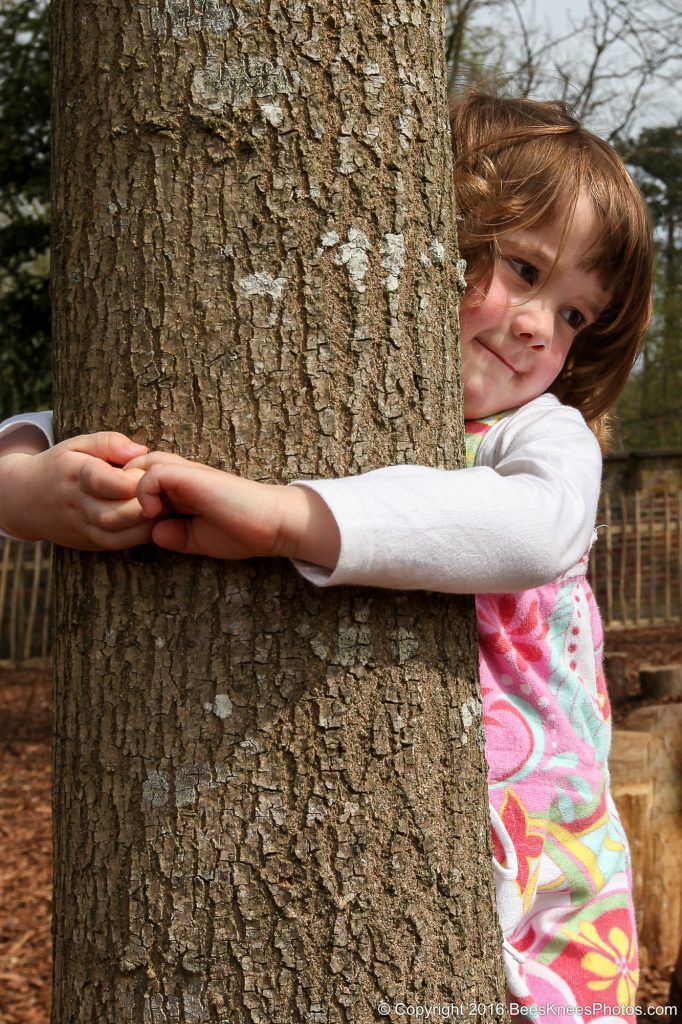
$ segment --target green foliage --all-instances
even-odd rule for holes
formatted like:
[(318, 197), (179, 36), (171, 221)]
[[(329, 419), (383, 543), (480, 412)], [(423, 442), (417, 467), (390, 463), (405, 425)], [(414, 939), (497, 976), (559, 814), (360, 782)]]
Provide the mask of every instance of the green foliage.
[(618, 405), (618, 446), (624, 449), (637, 449), (682, 447), (682, 417), (679, 412), (682, 387), (682, 125), (645, 128), (636, 138), (619, 143), (619, 148), (631, 167), (649, 204), (655, 230), (657, 261), (655, 285), (655, 312), (644, 355)]
[(32, 0), (8, 0), (0, 11), (0, 418), (22, 409), (44, 407), (51, 401), (51, 367), (49, 280), (50, 105), (49, 18), (47, 6)]

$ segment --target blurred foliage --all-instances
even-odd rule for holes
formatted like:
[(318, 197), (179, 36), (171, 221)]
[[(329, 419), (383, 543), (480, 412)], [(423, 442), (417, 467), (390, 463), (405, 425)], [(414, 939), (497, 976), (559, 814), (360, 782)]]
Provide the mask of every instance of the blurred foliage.
[(619, 143), (618, 147), (632, 170), (648, 202), (654, 224), (657, 255), (654, 317), (643, 356), (616, 408), (618, 447), (625, 450), (657, 448), (682, 447), (682, 259), (682, 125), (643, 129), (638, 136)]
[(50, 305), (49, 301), (50, 89), (48, 8), (31, 0), (6, 0), (0, 11), (0, 418), (21, 410), (49, 407), (51, 399)]

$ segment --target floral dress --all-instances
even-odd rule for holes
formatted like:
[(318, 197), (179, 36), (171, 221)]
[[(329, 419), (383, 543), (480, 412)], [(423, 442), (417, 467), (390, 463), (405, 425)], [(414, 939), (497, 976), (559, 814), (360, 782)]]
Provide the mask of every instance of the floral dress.
[[(476, 596), (486, 756), (489, 769), (489, 792), (498, 911), (504, 939), (504, 955), (510, 1011), (574, 1021), (583, 1015), (594, 1021), (634, 1005), (638, 973), (637, 946), (628, 845), (609, 790), (610, 709), (602, 666), (603, 639), (598, 609), (586, 577), (588, 553), (555, 582), (528, 591)], [(484, 435), (505, 414), (466, 423), (467, 466), (474, 466)]]

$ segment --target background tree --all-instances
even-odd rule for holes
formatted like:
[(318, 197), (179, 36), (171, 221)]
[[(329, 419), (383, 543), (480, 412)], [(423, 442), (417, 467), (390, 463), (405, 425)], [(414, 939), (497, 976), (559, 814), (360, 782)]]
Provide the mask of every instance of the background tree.
[(31, 0), (4, 3), (0, 12), (0, 416), (4, 417), (22, 409), (50, 407), (51, 367), (49, 284), (49, 106), (50, 86), (47, 6)]
[(682, 25), (679, 8), (668, 0), (643, 0), (635, 6), (628, 0), (589, 0), (585, 13), (570, 12), (550, 25), (538, 17), (535, 7), (524, 0), (446, 0), (446, 48), (451, 85), (486, 80), (494, 86), (503, 84), (513, 94), (565, 100), (577, 114), (610, 142), (628, 135), (636, 122), (660, 122), (661, 98), (668, 106), (673, 99), (682, 63)]
[[(312, 590), (288, 564), (198, 562), (146, 549), (126, 556), (87, 556), (61, 551), (57, 560), (55, 810), (55, 1024), (98, 1021), (363, 1022), (376, 1019), (380, 998), (416, 1003), (499, 1000), (503, 994), (500, 935), (495, 920), (472, 603), (439, 594)], [(440, 2), (268, 4), (169, 3), (160, 8), (131, 0), (110, 4), (54, 0), (54, 284), (56, 423), (60, 436), (110, 426), (263, 481), (357, 472), (400, 461), (460, 466), (463, 434), (455, 348), (457, 278)]]
[(655, 315), (643, 359), (619, 408), (621, 421), (620, 434), (622, 446), (632, 448), (662, 448), (682, 445), (682, 425), (679, 414), (679, 402), (682, 383), (682, 125), (645, 128), (635, 138), (620, 143), (621, 151), (633, 169), (647, 198), (656, 230), (657, 262)]

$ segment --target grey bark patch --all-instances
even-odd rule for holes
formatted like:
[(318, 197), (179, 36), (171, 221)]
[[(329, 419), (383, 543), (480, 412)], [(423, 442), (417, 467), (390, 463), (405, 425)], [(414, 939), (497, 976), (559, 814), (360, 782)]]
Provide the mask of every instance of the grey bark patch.
[(154, 807), (161, 807), (165, 806), (168, 800), (169, 786), (165, 777), (162, 773), (155, 771), (151, 771), (148, 776), (142, 787), (143, 801)]
[(478, 728), (481, 724), (481, 717), (482, 709), (480, 701), (472, 696), (462, 703), (460, 710), (460, 714), (464, 731), (461, 739), (463, 743), (468, 743), (468, 733), (474, 722)]
[(237, 20), (231, 7), (218, 0), (195, 0), (191, 6), (188, 0), (166, 0), (163, 11), (158, 8), (150, 8), (150, 24), (153, 34), (166, 39), (169, 32), (174, 39), (188, 39), (191, 34), (203, 31), (213, 36), (224, 37), (236, 26)]
[(462, 257), (456, 260), (456, 283), (459, 294), (463, 294), (466, 289), (466, 270), (467, 266), (466, 262)]
[(433, 263), (438, 266), (442, 266), (444, 262), (445, 252), (444, 245), (436, 238), (432, 238), (428, 248), (429, 254)]
[(364, 292), (366, 288), (364, 281), (369, 265), (367, 253), (370, 248), (369, 238), (360, 230), (355, 228), (350, 228), (348, 232), (348, 241), (340, 246), (334, 261), (339, 265), (345, 266), (352, 283), (356, 290), (360, 293)]
[(279, 127), (282, 123), (284, 116), (283, 112), (278, 103), (264, 103), (260, 108), (264, 118), (274, 127)]
[(226, 719), (233, 713), (233, 704), (227, 694), (216, 694), (213, 703), (207, 702), (203, 705), (205, 710), (214, 714), (221, 719)]
[(389, 292), (398, 291), (400, 274), (405, 264), (405, 242), (404, 235), (387, 233), (383, 238), (380, 246), (382, 266), (388, 274), (384, 280), (384, 285)]
[(272, 275), (264, 271), (260, 271), (239, 280), (238, 284), (243, 293), (249, 297), (257, 295), (269, 296), (275, 300), (280, 300), (287, 282), (285, 277), (272, 278)]
[(270, 97), (291, 91), (291, 84), (287, 82), (287, 76), (283, 68), (276, 65), (265, 58), (253, 56), (245, 60), (231, 59), (223, 62), (214, 54), (209, 54), (205, 67), (194, 72), (191, 89), (193, 101), (198, 105), (217, 112), (228, 106), (245, 107), (255, 98)]

